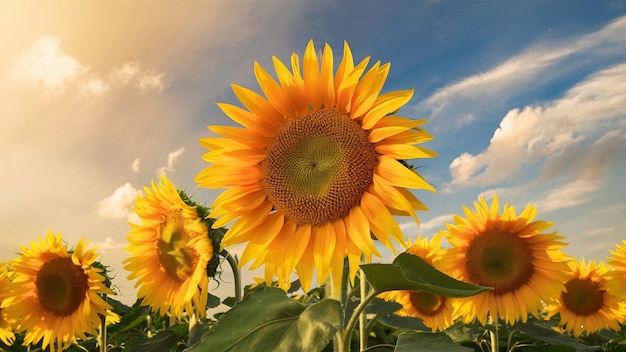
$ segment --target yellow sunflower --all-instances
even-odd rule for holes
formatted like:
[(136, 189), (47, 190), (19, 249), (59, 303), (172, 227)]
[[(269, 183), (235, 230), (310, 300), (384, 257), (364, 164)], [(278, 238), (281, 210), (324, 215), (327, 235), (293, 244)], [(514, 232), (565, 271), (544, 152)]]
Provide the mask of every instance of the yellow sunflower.
[(543, 221), (533, 221), (536, 214), (536, 208), (529, 204), (518, 218), (515, 213), (514, 208), (507, 203), (504, 208), (503, 213), (499, 214), (498, 200), (495, 196), (490, 208), (481, 197), (480, 204), (475, 202), (476, 213), (464, 206), (465, 218), (454, 216), (454, 224), (446, 224), (447, 230), (442, 232), (452, 246), (446, 252), (442, 261), (443, 271), (461, 280), (495, 289), (469, 298), (460, 299), (455, 302), (455, 308), (466, 324), (477, 318), (484, 325), (489, 314), (495, 319), (499, 318), (511, 324), (519, 320), (526, 322), (529, 313), (536, 317), (543, 308), (543, 302), (559, 294), (563, 288), (563, 281), (565, 277), (567, 256), (559, 250), (566, 244), (559, 241), (564, 238), (554, 233), (541, 233), (553, 224)]
[(136, 213), (141, 218), (142, 224), (130, 224), (132, 229), (127, 238), (129, 243), (125, 250), (132, 255), (124, 261), (124, 268), (130, 272), (129, 280), (137, 279), (138, 297), (143, 298), (143, 304), (150, 306), (152, 310), (162, 315), (168, 314), (182, 320), (183, 313), (194, 314), (200, 318), (204, 317), (208, 295), (208, 284), (207, 265), (213, 256), (213, 247), (207, 226), (198, 213), (197, 207), (185, 203), (172, 183), (162, 175), (159, 185), (152, 182), (152, 189), (145, 187), (145, 197), (137, 197), (137, 204), (134, 208)]
[(225, 114), (244, 127), (214, 126), (209, 129), (225, 138), (205, 138), (199, 142), (210, 151), (202, 157), (211, 165), (195, 177), (200, 186), (210, 188), (229, 188), (215, 200), (210, 216), (219, 218), (212, 226), (221, 227), (234, 221), (222, 242), (223, 247), (248, 242), (240, 260), (242, 265), (254, 260), (251, 269), (265, 264), (265, 279), (269, 284), (276, 276), (281, 287), (289, 287), (290, 275), (295, 268), (305, 290), (310, 287), (315, 269), (319, 284), (332, 274), (332, 284), (336, 289), (340, 285), (344, 258), (348, 256), (350, 264), (350, 278), (354, 279), (362, 253), (370, 261), (372, 254), (379, 255), (370, 233), (385, 246), (394, 247), (392, 239), (401, 244), (405, 242), (403, 235), (392, 215), (412, 215), (417, 222), (416, 210), (426, 210), (424, 206), (407, 188), (434, 190), (419, 174), (403, 165), (399, 160), (434, 157), (436, 153), (414, 145), (433, 139), (431, 135), (419, 128), (426, 120), (413, 120), (394, 115), (414, 95), (411, 89), (380, 94), (391, 64), (377, 62), (364, 74), (370, 58), (366, 58), (355, 66), (349, 46), (344, 42), (343, 58), (334, 73), (332, 49), (326, 44), (319, 60), (312, 40), (305, 50), (301, 72), (299, 56), (294, 53), (291, 57), (291, 72), (277, 57), (272, 58), (278, 82), (255, 61), (254, 72), (265, 97), (243, 87), (232, 85), (235, 94), (246, 109), (228, 104), (218, 104)]
[(592, 260), (586, 264), (583, 258), (579, 261), (574, 260), (569, 263), (569, 271), (568, 278), (564, 281), (565, 289), (560, 293), (557, 303), (545, 307), (548, 313), (546, 319), (550, 318), (558, 313), (560, 314), (560, 325), (569, 333), (578, 336), (585, 332), (592, 332), (603, 329), (620, 330), (619, 323), (623, 321), (626, 313), (623, 306), (619, 306), (619, 298), (607, 290), (608, 275), (610, 268), (602, 262), (598, 264)]
[[(7, 316), (6, 311), (2, 308), (0, 308), (0, 339), (4, 344), (8, 345), (12, 345), (15, 340), (15, 336), (13, 330), (14, 322), (10, 320)], [(7, 293), (7, 287), (10, 281), (9, 269), (4, 261), (0, 265), (0, 307), (3, 300)]]
[(621, 245), (616, 245), (615, 251), (610, 250), (611, 255), (608, 259), (608, 263), (613, 269), (609, 274), (612, 278), (609, 282), (608, 286), (610, 291), (614, 294), (618, 296), (624, 301), (626, 301), (626, 240), (623, 240)]
[[(398, 290), (382, 293), (377, 297), (390, 301), (394, 301), (404, 306), (394, 314), (402, 316), (407, 316), (421, 318), (426, 326), (434, 330), (444, 330), (453, 324), (455, 319), (454, 315), (453, 304), (454, 299), (425, 292), (414, 290)], [(436, 236), (429, 242), (428, 238), (422, 239), (418, 237), (416, 243), (409, 247), (407, 252), (418, 256), (436, 268), (440, 266), (440, 261), (444, 252), (441, 248), (441, 236)]]
[(98, 256), (96, 247), (86, 249), (89, 243), (81, 239), (70, 252), (59, 234), (48, 232), (45, 241), (40, 238), (39, 243), (31, 242), (31, 248), (22, 247), (20, 257), (10, 262), (12, 273), (11, 281), (6, 285), (7, 295), (2, 303), (3, 312), (11, 319), (17, 322), (16, 332), (26, 331), (23, 345), (37, 344), (41, 339), (44, 350), (48, 345), (51, 351), (67, 349), (77, 338), (86, 339), (88, 335), (95, 335), (100, 326), (100, 317), (105, 316), (108, 322), (116, 322), (120, 318), (109, 310), (113, 308), (100, 296), (106, 294), (114, 294), (105, 284), (106, 277), (101, 274), (103, 270), (94, 266)]

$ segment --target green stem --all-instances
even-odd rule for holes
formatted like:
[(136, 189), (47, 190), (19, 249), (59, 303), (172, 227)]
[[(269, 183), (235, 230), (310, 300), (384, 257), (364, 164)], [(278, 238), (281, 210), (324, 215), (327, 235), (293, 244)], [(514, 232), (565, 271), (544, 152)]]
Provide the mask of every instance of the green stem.
[(499, 343), (498, 324), (498, 320), (496, 316), (495, 322), (490, 312), (489, 318), (491, 321), (493, 325), (493, 330), (490, 330), (491, 346), (491, 351), (494, 352), (499, 352)]
[(227, 251), (222, 251), (225, 252), (225, 257), (229, 264), (232, 270), (234, 278), (235, 301), (240, 302), (242, 298), (242, 294), (241, 279), (240, 271), (238, 265), (238, 260), (234, 257)]
[[(106, 352), (107, 350), (107, 335), (106, 316), (104, 315), (100, 315), (100, 319), (101, 327), (99, 336), (100, 352)], [(105, 302), (107, 302), (107, 295), (105, 294), (103, 298), (104, 298)]]
[(349, 352), (350, 348), (350, 344), (352, 332), (357, 322), (360, 318), (361, 313), (362, 313), (367, 305), (376, 297), (378, 293), (374, 289), (364, 298), (362, 297), (359, 305), (355, 309), (348, 323), (344, 332), (343, 341), (343, 349), (339, 352)]
[[(367, 345), (367, 339), (366, 326), (367, 324), (366, 315), (363, 310), (359, 315), (359, 341), (360, 351), (362, 352), (366, 349)], [(365, 277), (365, 272), (360, 268), (360, 297), (362, 298), (366, 296), (367, 292), (367, 283)]]

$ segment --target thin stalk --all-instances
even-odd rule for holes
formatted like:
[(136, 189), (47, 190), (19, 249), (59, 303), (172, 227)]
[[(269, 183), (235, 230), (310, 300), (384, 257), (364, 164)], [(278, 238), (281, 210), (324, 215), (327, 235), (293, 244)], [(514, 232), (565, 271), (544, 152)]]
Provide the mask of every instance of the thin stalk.
[(229, 264), (232, 270), (234, 278), (235, 301), (240, 302), (242, 298), (242, 294), (241, 277), (238, 265), (238, 260), (234, 257), (228, 252), (224, 251), (226, 253), (225, 257)]
[(366, 306), (376, 297), (377, 293), (374, 289), (364, 298), (362, 297), (359, 305), (355, 309), (352, 316), (351, 316), (349, 321), (344, 332), (343, 346), (342, 352), (349, 352), (350, 346), (350, 337), (355, 326)]
[[(367, 335), (366, 328), (367, 322), (366, 315), (363, 310), (359, 315), (359, 341), (360, 351), (362, 352), (366, 349), (367, 345), (367, 339), (368, 333)], [(367, 292), (367, 283), (365, 277), (365, 273), (362, 269), (358, 269), (360, 270), (360, 296), (362, 300), (366, 296)]]
[(494, 322), (493, 316), (490, 312), (489, 316), (489, 320), (492, 322), (494, 329), (490, 331), (491, 345), (491, 351), (494, 352), (498, 352), (499, 350), (499, 344), (498, 323), (497, 315), (495, 321)]
[[(106, 352), (107, 350), (107, 335), (106, 316), (104, 315), (100, 315), (100, 321), (101, 327), (99, 336), (100, 352)], [(107, 297), (109, 297), (105, 294), (103, 298), (106, 303), (108, 299)]]

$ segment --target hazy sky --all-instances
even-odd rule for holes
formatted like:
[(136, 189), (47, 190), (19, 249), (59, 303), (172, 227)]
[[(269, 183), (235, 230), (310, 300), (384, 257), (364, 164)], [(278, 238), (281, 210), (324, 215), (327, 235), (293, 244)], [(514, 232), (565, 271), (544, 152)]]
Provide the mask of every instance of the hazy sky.
[(320, 47), (329, 42), (339, 63), (344, 39), (351, 45), (356, 62), (366, 56), (392, 64), (384, 91), (415, 88), (414, 99), (401, 111), (404, 116), (431, 119), (424, 127), (437, 138), (426, 145), (440, 154), (437, 159), (412, 161), (428, 181), (436, 185), (439, 193), (416, 192), (431, 210), (420, 214), (421, 229), (406, 219), (399, 219), (407, 237), (432, 236), (480, 195), (489, 200), (494, 193), (521, 211), (529, 201), (538, 207), (538, 218), (554, 222), (553, 229), (567, 237), (569, 254), (602, 261), (626, 233), (626, 3), (619, 1), (258, 1), (146, 1), (0, 2), (0, 186), (0, 260), (13, 259), (20, 248), (50, 231), (61, 232), (71, 247), (81, 235), (100, 245), (103, 263), (112, 266), (121, 301), (132, 303), (136, 297), (121, 265), (135, 196), (162, 172), (199, 202), (210, 205), (219, 191), (200, 190), (192, 180), (206, 165), (197, 139), (209, 136), (208, 125), (234, 124), (215, 105), (219, 102), (238, 103), (230, 88), (231, 82), (259, 91), (252, 69), (255, 60), (272, 73), (272, 55), (288, 62), (291, 52), (302, 54), (310, 38)]

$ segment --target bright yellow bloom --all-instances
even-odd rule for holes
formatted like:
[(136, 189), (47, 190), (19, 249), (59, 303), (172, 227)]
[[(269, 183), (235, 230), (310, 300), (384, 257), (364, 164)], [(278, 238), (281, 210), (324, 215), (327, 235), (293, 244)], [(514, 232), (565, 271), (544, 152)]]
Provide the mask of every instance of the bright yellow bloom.
[(570, 268), (568, 278), (564, 281), (565, 289), (559, 296), (557, 303), (551, 305), (546, 308), (548, 312), (547, 320), (559, 312), (560, 316), (560, 323), (566, 331), (577, 337), (584, 332), (592, 332), (603, 329), (620, 330), (619, 323), (623, 321), (626, 313), (623, 306), (619, 306), (619, 298), (607, 290), (608, 275), (610, 268), (602, 262), (596, 264), (593, 260), (587, 263), (582, 259), (578, 261), (572, 261), (568, 263)]
[[(379, 298), (396, 302), (402, 305), (402, 308), (395, 313), (401, 316), (407, 316), (421, 318), (426, 326), (434, 330), (444, 330), (453, 324), (455, 320), (453, 306), (454, 299), (425, 292), (414, 290), (397, 290), (383, 293), (378, 296)], [(437, 269), (440, 265), (440, 261), (444, 252), (441, 248), (441, 236), (436, 236), (429, 242), (428, 238), (421, 239), (419, 236), (417, 240), (406, 252), (419, 256)]]
[(78, 338), (85, 339), (90, 335), (95, 335), (100, 326), (100, 316), (106, 316), (108, 322), (116, 322), (119, 318), (109, 310), (113, 308), (100, 297), (105, 294), (114, 294), (105, 284), (105, 278), (101, 269), (93, 266), (98, 256), (96, 247), (86, 249), (89, 243), (81, 239), (71, 252), (62, 241), (61, 234), (55, 235), (48, 231), (45, 241), (40, 238), (39, 243), (31, 242), (31, 248), (22, 247), (20, 257), (10, 262), (12, 273), (11, 282), (6, 286), (7, 294), (1, 305), (9, 318), (16, 321), (16, 332), (26, 331), (24, 345), (37, 344), (41, 339), (44, 350), (48, 345), (51, 351), (67, 349)]
[(608, 264), (614, 269), (608, 274), (612, 277), (608, 284), (609, 290), (614, 294), (620, 297), (624, 301), (626, 301), (626, 240), (622, 240), (622, 245), (616, 245), (615, 251), (610, 251), (611, 255), (608, 260)]
[[(15, 339), (13, 328), (14, 322), (9, 319), (4, 309), (0, 308), (0, 340), (7, 345), (12, 345)], [(4, 298), (7, 294), (7, 287), (10, 281), (8, 268), (5, 262), (1, 262), (0, 265), (0, 306)]]
[(529, 313), (536, 316), (543, 310), (543, 302), (559, 294), (563, 288), (568, 257), (559, 250), (566, 244), (559, 241), (564, 238), (554, 233), (541, 233), (553, 224), (543, 221), (533, 221), (536, 214), (536, 208), (529, 204), (518, 218), (515, 213), (514, 208), (506, 204), (502, 214), (499, 214), (498, 200), (495, 196), (490, 208), (481, 197), (480, 204), (475, 202), (476, 213), (463, 206), (466, 219), (455, 215), (453, 224), (446, 224), (448, 230), (443, 232), (452, 246), (447, 250), (442, 261), (444, 271), (461, 280), (495, 289), (475, 296), (458, 300), (455, 307), (465, 323), (477, 319), (485, 325), (489, 314), (494, 318), (498, 317), (511, 324), (519, 320), (526, 322)]
[(208, 285), (207, 264), (214, 255), (212, 242), (209, 236), (208, 227), (199, 215), (196, 207), (185, 203), (172, 183), (162, 175), (160, 184), (152, 183), (152, 189), (145, 187), (145, 197), (138, 197), (135, 211), (142, 220), (142, 224), (131, 224), (132, 230), (127, 238), (130, 243), (125, 250), (132, 255), (124, 261), (125, 269), (131, 272), (128, 280), (139, 279), (135, 285), (139, 286), (138, 297), (143, 298), (143, 304), (150, 306), (152, 310), (162, 315), (168, 314), (182, 320), (183, 313), (194, 314), (200, 318), (204, 317), (208, 296)]
[(319, 60), (312, 40), (305, 49), (302, 71), (299, 58), (294, 52), (291, 58), (291, 71), (277, 58), (273, 58), (278, 83), (256, 62), (254, 72), (265, 97), (243, 87), (232, 85), (233, 91), (246, 109), (228, 104), (218, 104), (225, 114), (245, 128), (214, 126), (209, 129), (225, 138), (206, 138), (199, 141), (210, 151), (202, 157), (212, 165), (198, 174), (195, 180), (204, 188), (229, 188), (215, 200), (211, 216), (218, 218), (213, 227), (224, 226), (234, 221), (221, 243), (224, 247), (247, 242), (241, 261), (242, 266), (252, 261), (251, 269), (265, 265), (265, 279), (269, 285), (276, 275), (280, 287), (287, 288), (290, 283), (290, 275), (295, 269), (305, 290), (310, 288), (315, 268), (318, 284), (332, 274), (333, 287), (340, 287), (344, 258), (348, 256), (350, 264), (350, 278), (354, 279), (362, 253), (370, 261), (372, 254), (380, 256), (370, 232), (384, 245), (393, 248), (393, 240), (404, 245), (405, 239), (392, 215), (412, 215), (417, 222), (416, 210), (427, 209), (407, 188), (435, 190), (419, 175), (397, 160), (434, 157), (436, 153), (414, 145), (433, 139), (430, 135), (419, 127), (426, 120), (413, 120), (394, 115), (414, 95), (411, 89), (380, 94), (391, 64), (377, 62), (364, 74), (370, 58), (366, 58), (355, 66), (349, 46), (344, 42), (344, 56), (335, 73), (333, 67), (333, 51), (326, 44)]

